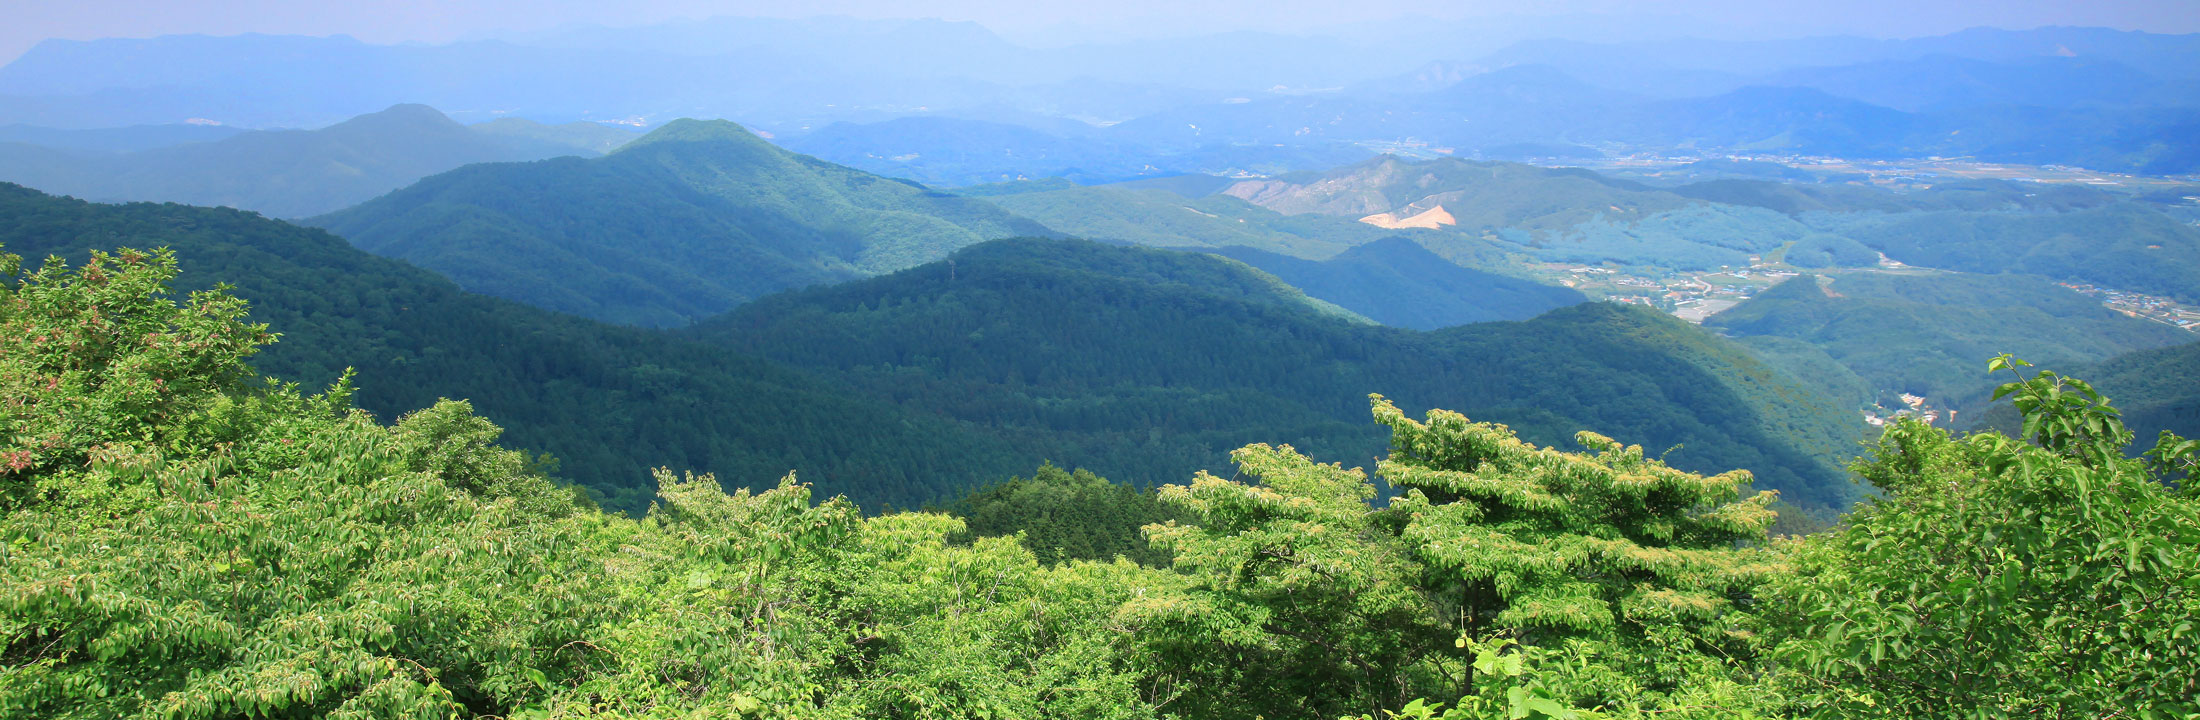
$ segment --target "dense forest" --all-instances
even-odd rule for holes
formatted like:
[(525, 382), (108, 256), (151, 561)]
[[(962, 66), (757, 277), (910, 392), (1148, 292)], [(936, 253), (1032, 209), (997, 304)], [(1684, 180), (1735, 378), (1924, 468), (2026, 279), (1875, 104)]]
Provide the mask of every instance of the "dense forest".
[[(2129, 317), (2036, 276), (1915, 273), (1856, 273), (1792, 278), (1706, 320), (1705, 324), (1760, 348), (1777, 347), (1760, 341), (1776, 339), (1797, 340), (1862, 379), (1866, 396), (1856, 400), (1893, 405), (1892, 394), (1911, 393), (1947, 405), (1981, 399), (1992, 383), (1970, 371), (1970, 359), (2002, 349), (2061, 367), (2095, 363), (2123, 353), (2192, 342), (2194, 334), (2165, 324)], [(1826, 372), (1806, 370), (1773, 351), (1760, 353), (1799, 376)]]
[[(614, 327), (463, 292), (431, 274), (354, 250), (332, 236), (234, 211), (170, 205), (97, 205), (11, 188), (0, 195), (0, 245), (30, 257), (82, 258), (93, 249), (126, 244), (172, 248), (185, 263), (182, 287), (202, 290), (226, 278), (284, 338), (253, 361), (262, 371), (319, 388), (355, 367), (358, 405), (386, 419), (444, 398), (463, 399), (508, 428), (510, 445), (556, 456), (561, 475), (593, 490), (605, 506), (639, 514), (648, 504), (647, 468), (662, 466), (750, 479), (799, 470), (819, 487), (876, 506), (917, 507), (1049, 459), (1134, 485), (1153, 485), (1198, 469), (1223, 470), (1229, 449), (1260, 440), (1288, 441), (1341, 458), (1372, 457), (1382, 437), (1359, 420), (1365, 394), (1380, 390), (1416, 407), (1447, 406), (1512, 425), (1537, 443), (1565, 444), (1576, 426), (1593, 426), (1657, 448), (1679, 467), (1749, 469), (1793, 504), (1840, 508), (1858, 491), (1836, 468), (1862, 431), (1852, 414), (1732, 343), (1657, 313), (1586, 304), (1521, 323), (1479, 324), (1429, 334), (1366, 326), (1241, 263), (1205, 255), (1045, 239), (983, 244), (943, 261), (882, 278), (766, 298), (680, 335)], [(876, 425), (860, 432), (846, 429), (852, 417)]]
[[(849, 392), (823, 380), (740, 353), (558, 314), (466, 292), (432, 273), (358, 251), (334, 236), (232, 210), (149, 204), (103, 205), (50, 197), (20, 187), (0, 186), (0, 247), (35, 259), (55, 254), (79, 263), (94, 249), (123, 244), (170, 248), (186, 262), (177, 286), (200, 291), (226, 281), (253, 304), (253, 319), (274, 326), (282, 339), (252, 359), (258, 370), (318, 389), (355, 370), (355, 404), (385, 419), (450, 398), (464, 399), (508, 426), (507, 444), (555, 455), (561, 476), (593, 489), (605, 506), (638, 513), (648, 505), (647, 472), (657, 466), (716, 471), (730, 477), (776, 477), (799, 466), (809, 482), (873, 502), (912, 507), (982, 481), (1028, 468), (1029, 458), (1009, 455), (999, 443)], [(859, 433), (838, 431), (851, 417), (878, 424)]]
[(1099, 480), (1051, 468), (968, 499), (965, 514), (864, 513), (844, 497), (820, 497), (793, 475), (766, 489), (727, 492), (713, 476), (656, 471), (657, 498), (640, 519), (590, 509), (526, 455), (497, 447), (500, 429), (462, 402), (438, 402), (386, 423), (350, 408), (346, 382), (319, 394), (257, 381), (248, 360), (273, 336), (221, 289), (175, 295), (173, 253), (121, 250), (26, 270), (15, 256), (0, 257), (0, 418), (8, 433), (0, 469), (0, 651), (0, 714), (47, 718), (171, 717), (1330, 718), (2187, 717), (2200, 712), (2193, 619), (2200, 611), (2200, 496), (2175, 482), (2200, 467), (2200, 443), (2164, 434), (2139, 458), (2115, 409), (2089, 386), (2002, 355), (1985, 366), (2025, 418), (2023, 435), (1960, 435), (1907, 420), (1892, 427), (1852, 469), (1886, 494), (1857, 506), (1833, 532), (1768, 541), (1771, 493), (1745, 491), (1749, 473), (1692, 474), (1645, 450), (1583, 429), (1577, 453), (1523, 442), (1511, 429), (1440, 409), (1412, 416), (1378, 395), (1364, 400), (1389, 449), (1371, 464), (1351, 468), (1287, 445), (1250, 444), (1233, 451), (1234, 474), (1176, 477), (1151, 498), (1117, 492), (1121, 522), (1158, 518), (1142, 530), (1154, 556), (1042, 561), (1024, 542), (1067, 535), (1046, 518), (987, 512), (1000, 494), (1056, 493), (1059, 507), (1087, 503)]
[(1594, 426), (1657, 448), (1679, 467), (1746, 467), (1792, 502), (1819, 507), (1842, 507), (1857, 491), (1833, 465), (1863, 434), (1857, 417), (1733, 343), (1656, 311), (1604, 303), (1572, 305), (1523, 322), (1480, 323), (1424, 333), (1358, 323), (1336, 316), (1272, 277), (1218, 257), (1075, 241), (1019, 240), (979, 244), (940, 262), (870, 279), (760, 299), (685, 332), (692, 337), (827, 375), (845, 385), (977, 425), (1026, 449), (1025, 455), (1088, 468), (1118, 481), (1145, 484), (1194, 468), (1219, 469), (1227, 449), (1276, 437), (1336, 458), (1368, 458), (1380, 449), (1381, 436), (1360, 422), (1367, 392), (1380, 391), (1414, 407), (1448, 407), (1509, 425), (1539, 444), (1566, 444), (1577, 427)]

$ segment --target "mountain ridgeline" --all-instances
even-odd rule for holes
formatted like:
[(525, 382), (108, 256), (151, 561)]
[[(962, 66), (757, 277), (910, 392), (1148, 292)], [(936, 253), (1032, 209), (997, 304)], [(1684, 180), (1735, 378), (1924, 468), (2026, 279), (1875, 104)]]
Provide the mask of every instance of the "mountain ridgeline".
[(1387, 326), (1427, 330), (1479, 322), (1527, 319), (1561, 307), (1589, 301), (1577, 290), (1461, 267), (1403, 237), (1391, 237), (1353, 247), (1325, 260), (1315, 261), (1244, 247), (1223, 248), (1207, 251), (1244, 262), (1274, 276), (1312, 296), (1332, 303)]
[(346, 365), (358, 368), (359, 404), (387, 417), (428, 405), (437, 397), (464, 398), (508, 428), (508, 443), (557, 455), (564, 476), (592, 488), (611, 507), (638, 511), (653, 465), (714, 471), (746, 483), (796, 470), (822, 488), (883, 504), (911, 507), (1027, 470), (1036, 457), (1142, 486), (1228, 465), (1224, 452), (1255, 437), (1329, 451), (1339, 459), (1373, 457), (1383, 440), (1364, 420), (1367, 394), (1377, 391), (1414, 406), (1449, 403), (1474, 417), (1507, 422), (1538, 443), (1564, 445), (1576, 430), (1591, 429), (1662, 451), (1679, 467), (1747, 468), (1799, 506), (1838, 507), (1856, 492), (1835, 465), (1860, 434), (1851, 415), (1725, 340), (1661, 314), (1602, 304), (1575, 305), (1525, 322), (1479, 324), (1430, 333), (1365, 325), (1242, 263), (1202, 254), (1041, 239), (983, 243), (936, 262), (873, 279), (770, 296), (676, 334), (609, 326), (464, 292), (438, 277), (352, 249), (330, 235), (232, 211), (169, 205), (97, 205), (10, 187), (0, 239), (12, 252), (80, 258), (91, 249), (120, 245), (171, 246), (186, 268), (185, 287), (203, 287), (227, 277), (284, 339), (256, 360), (266, 372), (311, 383), (325, 383)]
[(430, 175), (473, 163), (532, 160), (568, 155), (597, 155), (600, 151), (539, 125), (516, 119), (489, 127), (463, 126), (426, 105), (404, 104), (315, 130), (272, 130), (237, 133), (209, 141), (172, 144), (119, 153), (105, 153), (0, 141), (0, 179), (55, 193), (102, 201), (149, 201), (228, 206), (288, 218), (316, 215), (365, 201)]
[(939, 259), (958, 248), (992, 238), (1053, 235), (1052, 230), (979, 201), (950, 195), (786, 152), (730, 122), (681, 120), (666, 125), (602, 158), (471, 166), (437, 176), (368, 203), (310, 220), (371, 252), (405, 260), (449, 276), (466, 289), (554, 310), (619, 323), (660, 327), (681, 325), (780, 290), (865, 277)]
[[(1000, 443), (838, 388), (816, 377), (746, 355), (633, 328), (613, 326), (467, 292), (431, 272), (359, 251), (333, 235), (232, 210), (164, 204), (95, 205), (0, 183), (0, 248), (35, 261), (51, 255), (79, 265), (89, 252), (124, 246), (172, 248), (180, 260), (179, 290), (200, 290), (225, 281), (251, 303), (251, 319), (270, 324), (281, 339), (252, 360), (259, 371), (318, 390), (349, 368), (357, 372), (355, 404), (387, 420), (429, 406), (444, 397), (470, 400), (477, 410), (505, 424), (504, 443), (557, 457), (560, 477), (593, 489), (603, 506), (633, 513), (647, 507), (650, 468), (713, 470), (740, 482), (764, 482), (797, 468), (810, 482), (881, 504), (913, 507), (959, 488), (1029, 469), (1026, 459), (1007, 455)], [(879, 423), (857, 434), (835, 431), (849, 417)]]
[(1669, 453), (1680, 467), (1742, 466), (1798, 504), (1839, 507), (1855, 494), (1830, 463), (1862, 436), (1855, 417), (1726, 340), (1655, 311), (1596, 303), (1563, 308), (1524, 322), (1481, 323), (1429, 333), (1360, 324), (1327, 314), (1296, 291), (1238, 263), (1211, 256), (1065, 241), (1017, 240), (978, 245), (941, 262), (878, 278), (767, 297), (689, 330), (695, 337), (829, 375), (844, 385), (975, 424), (1045, 457), (1134, 484), (1169, 475), (1168, 467), (1216, 467), (1222, 450), (1263, 434), (1340, 459), (1373, 457), (1382, 439), (1357, 420), (1371, 391), (1414, 406), (1455, 406), (1475, 418), (1506, 423), (1537, 443), (1563, 445), (1587, 427)]

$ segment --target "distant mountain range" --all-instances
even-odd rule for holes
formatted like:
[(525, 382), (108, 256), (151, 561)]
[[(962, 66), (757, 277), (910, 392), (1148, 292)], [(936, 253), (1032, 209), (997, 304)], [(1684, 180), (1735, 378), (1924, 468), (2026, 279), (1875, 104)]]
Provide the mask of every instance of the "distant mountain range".
[(1091, 184), (1191, 173), (1212, 174), (1273, 173), (1326, 168), (1363, 159), (1374, 153), (1349, 143), (1274, 145), (1242, 145), (1222, 144), (1176, 148), (1150, 146), (1123, 139), (1121, 133), (1090, 127), (1059, 134), (1022, 125), (947, 117), (908, 117), (873, 123), (838, 123), (782, 141), (791, 150), (883, 175), (906, 178), (944, 187), (1055, 177)]
[[(50, 192), (103, 201), (147, 200), (234, 207), (281, 217), (311, 216), (356, 204), (434, 174), (472, 163), (542, 159), (563, 155), (594, 155), (608, 142), (583, 128), (554, 128), (514, 119), (473, 127), (464, 126), (423, 105), (400, 105), (317, 130), (221, 132), (182, 128), (143, 128), (130, 131), (17, 131), (14, 136), (45, 144), (0, 141), (0, 179)], [(204, 138), (195, 142), (172, 142), (181, 138)]]
[[(1769, 151), (1863, 157), (1938, 155), (2172, 174), (2199, 168), (2200, 37), (2084, 29), (1980, 30), (1903, 41), (1836, 37), (1766, 42), (1673, 41), (1606, 43), (1548, 39), (1490, 51), (1435, 42), (1433, 33), (1397, 31), (1393, 40), (1244, 33), (1040, 49), (1017, 46), (967, 22), (825, 19), (724, 19), (625, 29), (583, 28), (437, 46), (377, 46), (346, 38), (177, 36), (140, 40), (48, 41), (0, 70), (0, 122), (77, 129), (209, 120), (244, 126), (318, 126), (394, 103), (426, 102), (473, 121), (502, 112), (546, 120), (627, 120), (653, 124), (675, 117), (727, 117), (801, 141), (810, 152), (876, 172), (952, 184), (1063, 174), (1117, 178), (1144, 165), (1113, 147), (1155, 157), (1219, 148), (1271, 148), (1235, 166), (1319, 166), (1272, 149), (1410, 141), (1468, 156), (1512, 157), (1520, 146)], [(976, 120), (1024, 126), (1037, 136), (975, 126), (831, 128), (834, 123), (873, 123), (906, 117)], [(1221, 170), (1232, 164), (1203, 161), (1188, 170)]]

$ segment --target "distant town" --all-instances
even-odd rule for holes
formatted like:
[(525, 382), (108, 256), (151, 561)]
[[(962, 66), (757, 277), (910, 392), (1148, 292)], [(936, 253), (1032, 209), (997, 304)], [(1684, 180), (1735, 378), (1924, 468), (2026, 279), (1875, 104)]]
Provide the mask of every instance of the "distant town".
[(2109, 308), (2133, 317), (2159, 322), (2200, 334), (2200, 308), (2181, 304), (2170, 299), (2133, 292), (2104, 288), (2089, 284), (2057, 283), (2063, 287), (2098, 299)]

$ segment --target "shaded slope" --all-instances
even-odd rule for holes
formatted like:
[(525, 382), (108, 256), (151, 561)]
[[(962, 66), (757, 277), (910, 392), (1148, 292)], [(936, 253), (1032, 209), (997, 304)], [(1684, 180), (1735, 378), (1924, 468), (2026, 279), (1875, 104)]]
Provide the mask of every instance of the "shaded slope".
[(1237, 262), (1200, 255), (1078, 242), (1023, 240), (990, 243), (965, 250), (951, 260), (872, 279), (765, 298), (690, 330), (699, 338), (825, 373), (847, 384), (982, 426), (1061, 464), (1087, 467), (1121, 482), (1146, 483), (1180, 477), (1186, 467), (1222, 469), (1225, 451), (1248, 442), (1289, 442), (1320, 456), (1360, 463), (1380, 450), (1383, 436), (1367, 422), (1366, 393), (1379, 391), (1409, 406), (1458, 408), (1478, 419), (1508, 422), (1539, 443), (1566, 443), (1577, 430), (1592, 429), (1660, 450), (1681, 444), (1670, 460), (1695, 469), (1746, 467), (1802, 505), (1839, 506), (1855, 491), (1828, 460), (1860, 436), (1850, 416), (1725, 340), (1659, 313), (1588, 303), (1517, 323), (1486, 323), (1430, 333), (1358, 325), (1328, 317)]
[(53, 253), (79, 263), (88, 250), (125, 246), (174, 248), (182, 267), (179, 289), (199, 289), (224, 280), (252, 304), (252, 320), (270, 323), (283, 338), (254, 359), (263, 372), (317, 386), (327, 384), (347, 366), (357, 368), (358, 405), (386, 418), (428, 406), (440, 397), (472, 399), (479, 412), (507, 428), (506, 443), (558, 456), (561, 475), (598, 491), (609, 507), (642, 510), (656, 488), (650, 467), (715, 471), (730, 485), (768, 484), (793, 469), (828, 493), (846, 492), (866, 503), (913, 506), (1028, 469), (1031, 461), (1005, 455), (995, 441), (958, 430), (952, 423), (901, 411), (743, 353), (685, 342), (658, 333), (601, 324), (465, 292), (431, 273), (356, 250), (334, 236), (230, 210), (147, 204), (101, 205), (45, 196), (13, 185), (0, 185), (0, 247), (35, 261)]
[(2127, 424), (2137, 435), (2135, 445), (2151, 448), (2160, 431), (2169, 430), (2187, 438), (2200, 438), (2200, 373), (2200, 341), (2176, 346), (2133, 352), (2111, 358), (2085, 371), (2080, 377), (2092, 382), (2122, 409)]
[(1841, 232), (1905, 263), (1979, 273), (2017, 272), (2171, 297), (2189, 303), (2200, 302), (2200, 229), (2137, 203), (2120, 203), (2061, 213), (2008, 212), (2004, 213), (1915, 213), (1883, 217), (1861, 216), (1844, 222)]
[(1560, 307), (1589, 301), (1576, 290), (1460, 267), (1407, 239), (1392, 237), (1353, 247), (1327, 260), (1312, 261), (1244, 247), (1223, 248), (1209, 251), (1247, 263), (1273, 275), (1305, 292), (1388, 326), (1427, 330), (1478, 322), (1526, 319)]
[(1789, 280), (1706, 320), (1706, 326), (1743, 336), (1772, 336), (1800, 340), (1818, 348), (1859, 375), (1882, 394), (1907, 393), (1925, 396), (1941, 407), (1961, 403), (1996, 381), (1981, 372), (1984, 360), (2005, 351), (2044, 365), (2067, 366), (2094, 362), (2128, 351), (2190, 341), (2191, 333), (2118, 314), (2095, 301), (2035, 277), (1951, 274), (1913, 275), (1846, 273), (1824, 285), (1810, 275)]
[(473, 166), (436, 176), (372, 202), (311, 220), (376, 254), (396, 257), (448, 275), (469, 290), (610, 322), (674, 327), (774, 291), (871, 275), (934, 260), (960, 247), (996, 237), (1052, 234), (1047, 228), (975, 199), (956, 197), (787, 152), (728, 122), (680, 120), (669, 124), (601, 159)]
[(1247, 247), (1304, 258), (1324, 258), (1388, 235), (1388, 231), (1345, 219), (1315, 215), (1289, 216), (1254, 205), (1236, 197), (1218, 195), (1190, 198), (1168, 190), (1112, 185), (1005, 194), (985, 198), (1002, 208), (1074, 236), (1161, 247)]

